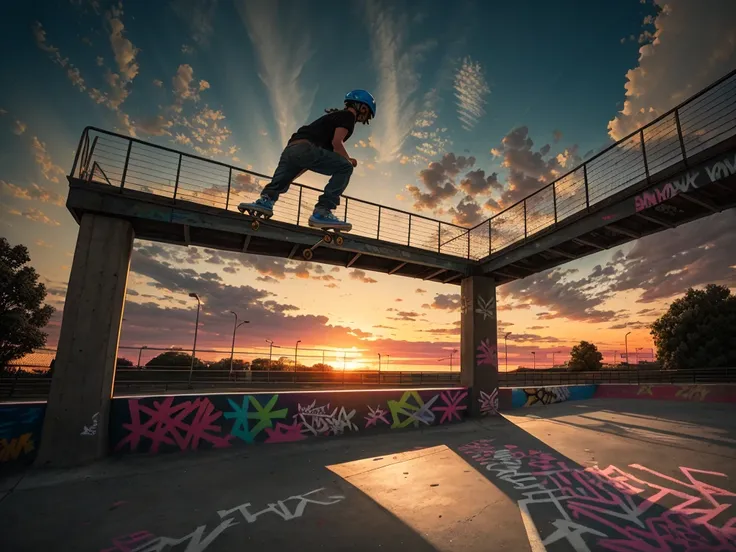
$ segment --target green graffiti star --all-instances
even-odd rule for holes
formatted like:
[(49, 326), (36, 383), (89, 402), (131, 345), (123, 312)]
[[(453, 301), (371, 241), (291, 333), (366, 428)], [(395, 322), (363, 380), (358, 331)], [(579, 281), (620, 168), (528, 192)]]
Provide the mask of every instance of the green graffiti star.
[[(272, 411), (278, 399), (278, 395), (273, 395), (271, 399), (263, 407), (255, 396), (243, 396), (242, 407), (230, 399), (227, 400), (233, 411), (224, 414), (225, 419), (235, 419), (230, 433), (248, 443), (253, 443), (257, 435), (266, 428), (273, 428), (273, 420), (280, 419), (286, 419), (288, 408)], [(251, 429), (249, 420), (257, 420), (257, 422)], [(249, 403), (254, 407), (255, 411), (249, 412)]]

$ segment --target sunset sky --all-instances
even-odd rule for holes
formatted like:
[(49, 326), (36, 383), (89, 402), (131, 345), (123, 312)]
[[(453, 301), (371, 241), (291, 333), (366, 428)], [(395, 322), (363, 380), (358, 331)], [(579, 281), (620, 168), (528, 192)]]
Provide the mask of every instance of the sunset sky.
[[(677, 0), (460, 2), (321, 1), (171, 0), (158, 2), (87, 0), (42, 1), (1, 3), (0, 10), (0, 78), (0, 233), (13, 244), (24, 243), (49, 292), (48, 302), (58, 309), (49, 327), (49, 346), (55, 346), (78, 227), (64, 205), (73, 155), (83, 127), (92, 125), (270, 174), (290, 134), (331, 107), (340, 107), (347, 90), (365, 87), (377, 97), (378, 117), (368, 126), (357, 125), (347, 149), (359, 162), (347, 194), (469, 227), (537, 189), (736, 67), (736, 2)], [(459, 287), (311, 263), (136, 241), (120, 344), (129, 347), (191, 347), (196, 307), (188, 292), (197, 292), (204, 300), (197, 348), (230, 348), (234, 311), (251, 322), (238, 331), (238, 348), (265, 354), (270, 338), (290, 357), (297, 339), (305, 357), (308, 349), (349, 350), (350, 367), (376, 367), (378, 353), (390, 356), (391, 368), (437, 369), (459, 344)], [(607, 363), (624, 350), (624, 335), (628, 330), (631, 362), (638, 347), (647, 359), (653, 344), (647, 326), (687, 287), (719, 282), (736, 288), (736, 212), (731, 210), (670, 231), (660, 233), (498, 288), (499, 336), (508, 331), (509, 368), (531, 366), (533, 349), (538, 367), (565, 360), (571, 346), (583, 339), (597, 343)], [(309, 173), (298, 182), (322, 187), (327, 178)], [(503, 337), (499, 338), (499, 362), (504, 370)]]

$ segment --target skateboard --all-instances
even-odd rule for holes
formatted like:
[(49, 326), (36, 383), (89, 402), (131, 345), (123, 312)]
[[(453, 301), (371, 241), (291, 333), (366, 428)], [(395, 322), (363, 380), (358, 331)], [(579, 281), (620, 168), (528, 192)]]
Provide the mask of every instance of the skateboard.
[(344, 242), (344, 238), (341, 234), (342, 230), (329, 227), (325, 228), (318, 228), (324, 232), (324, 234), (316, 244), (309, 248), (303, 250), (302, 254), (305, 260), (311, 260), (313, 256), (313, 251), (323, 243), (329, 244), (333, 242), (338, 246), (342, 246)]
[(242, 208), (238, 205), (238, 209), (241, 214), (247, 212), (249, 216), (253, 219), (251, 223), (251, 228), (254, 230), (258, 230), (260, 226), (259, 218), (263, 218), (265, 220), (269, 220), (274, 215), (268, 215), (258, 210), (254, 209)]

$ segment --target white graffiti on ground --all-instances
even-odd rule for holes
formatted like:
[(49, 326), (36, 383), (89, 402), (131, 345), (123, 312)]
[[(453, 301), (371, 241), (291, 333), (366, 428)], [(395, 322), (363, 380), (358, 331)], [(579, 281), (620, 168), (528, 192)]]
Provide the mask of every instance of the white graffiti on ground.
[[(132, 552), (162, 552), (186, 544), (186, 548), (180, 548), (186, 552), (203, 552), (227, 529), (244, 521), (249, 524), (255, 523), (263, 514), (274, 514), (286, 522), (302, 516), (308, 504), (327, 506), (341, 502), (345, 497), (341, 495), (330, 495), (321, 500), (312, 496), (325, 490), (323, 487), (303, 494), (291, 496), (283, 500), (268, 504), (266, 508), (255, 512), (250, 511), (251, 503), (245, 503), (227, 510), (218, 510), (217, 514), (222, 520), (220, 524), (215, 527), (207, 534), (207, 525), (200, 525), (192, 532), (180, 538), (164, 537), (158, 537), (147, 543), (130, 551)], [(297, 503), (289, 505), (290, 501)]]
[(352, 420), (356, 413), (355, 409), (349, 412), (346, 411), (344, 407), (336, 408), (330, 412), (330, 403), (320, 406), (316, 406), (316, 400), (306, 406), (298, 405), (298, 412), (292, 417), (296, 421), (302, 423), (303, 428), (301, 433), (310, 433), (313, 435), (323, 435), (331, 433), (334, 435), (341, 435), (347, 430), (354, 431), (358, 431), (358, 427)]
[[(542, 552), (555, 543), (565, 541), (575, 552), (588, 552), (592, 549), (616, 552), (673, 552), (677, 550), (696, 550), (700, 552), (721, 552), (736, 550), (736, 518), (727, 516), (736, 493), (702, 481), (703, 474), (711, 482), (715, 477), (726, 478), (726, 474), (681, 467), (684, 481), (637, 464), (630, 464), (630, 468), (644, 473), (637, 476), (612, 465), (606, 468), (569, 466), (566, 461), (551, 454), (535, 450), (522, 451), (518, 446), (495, 447), (490, 440), (480, 440), (460, 447), (460, 451), (479, 463), (496, 478), (509, 484), (518, 494), (517, 501), (533, 552)], [(535, 515), (545, 521), (538, 526), (534, 520)], [(728, 501), (718, 501), (716, 497), (729, 497)]]
[(99, 411), (92, 416), (93, 423), (89, 426), (84, 425), (83, 431), (79, 434), (82, 436), (95, 436), (97, 432)]

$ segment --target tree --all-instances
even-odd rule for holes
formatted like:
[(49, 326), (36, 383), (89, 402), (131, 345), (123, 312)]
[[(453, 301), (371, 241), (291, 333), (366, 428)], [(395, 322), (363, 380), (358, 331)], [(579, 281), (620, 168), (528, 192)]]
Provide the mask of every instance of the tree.
[(335, 369), (330, 365), (322, 363), (316, 363), (318, 364), (314, 364), (311, 368), (308, 368), (313, 371), (319, 371), (323, 372), (332, 371)]
[[(209, 369), (213, 370), (228, 371), (230, 370), (230, 358), (226, 357), (219, 360), (209, 365)], [(241, 359), (233, 359), (232, 363), (232, 367), (233, 371), (242, 371), (247, 370), (248, 367), (247, 362)]]
[(38, 283), (38, 275), (34, 268), (25, 265), (30, 262), (29, 250), (23, 245), (11, 246), (5, 238), (0, 238), (0, 372), (12, 361), (18, 359), (38, 348), (45, 346), (48, 335), (42, 331), (55, 310), (52, 306), (42, 304), (46, 296), (46, 288), (42, 283)]
[(134, 366), (134, 363), (130, 360), (122, 357), (118, 357), (117, 359), (116, 366), (118, 368), (130, 368)]
[(570, 370), (575, 371), (589, 371), (600, 370), (602, 366), (603, 355), (600, 353), (595, 345), (586, 341), (581, 341), (579, 345), (574, 346), (571, 351), (571, 357), (569, 363)]
[(672, 302), (667, 312), (651, 325), (651, 331), (657, 351), (657, 356), (665, 369), (689, 369), (736, 366), (736, 298), (727, 287), (710, 284), (702, 290), (688, 289), (684, 296)]
[[(187, 353), (179, 351), (166, 351), (150, 360), (145, 366), (150, 369), (161, 369), (165, 370), (178, 369), (189, 369), (192, 362), (192, 356)], [(201, 360), (195, 357), (194, 366), (195, 370), (203, 369), (207, 367)]]

